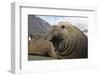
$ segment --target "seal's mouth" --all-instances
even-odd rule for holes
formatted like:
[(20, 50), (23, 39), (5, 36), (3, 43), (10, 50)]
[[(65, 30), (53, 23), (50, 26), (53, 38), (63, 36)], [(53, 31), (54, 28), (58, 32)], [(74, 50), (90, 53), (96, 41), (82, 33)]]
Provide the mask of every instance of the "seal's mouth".
[(55, 47), (57, 51), (62, 51), (62, 48), (60, 46), (63, 40), (64, 40), (62, 35), (58, 33), (57, 33), (53, 35), (52, 35), (50, 39), (48, 40), (51, 41), (54, 46)]
[(60, 43), (63, 39), (63, 37), (59, 34), (55, 35), (49, 40), (52, 42)]

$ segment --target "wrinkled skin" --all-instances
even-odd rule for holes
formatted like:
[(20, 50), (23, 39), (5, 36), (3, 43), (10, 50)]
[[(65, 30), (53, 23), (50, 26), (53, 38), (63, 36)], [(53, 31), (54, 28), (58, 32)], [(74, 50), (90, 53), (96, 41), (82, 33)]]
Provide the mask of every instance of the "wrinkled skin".
[(56, 25), (52, 26), (53, 27), (49, 30), (48, 35), (48, 40), (50, 40), (55, 48), (56, 57), (59, 58), (87, 58), (88, 56), (88, 39), (86, 35), (76, 27), (71, 24), (68, 22), (61, 22)]

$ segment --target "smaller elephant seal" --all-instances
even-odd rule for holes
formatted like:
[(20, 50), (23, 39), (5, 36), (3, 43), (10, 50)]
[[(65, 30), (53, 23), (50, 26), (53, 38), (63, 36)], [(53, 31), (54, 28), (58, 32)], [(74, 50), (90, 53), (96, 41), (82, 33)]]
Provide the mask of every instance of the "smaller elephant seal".
[(48, 40), (50, 40), (53, 44), (54, 48), (55, 46), (55, 51), (57, 58), (60, 58), (58, 59), (63, 58), (67, 59), (78, 58), (87, 58), (88, 56), (88, 40), (86, 35), (80, 30), (76, 27), (70, 23), (65, 21), (63, 21), (61, 22), (56, 25), (52, 26), (52, 27), (49, 31), (48, 33), (49, 37), (48, 35)]
[(37, 34), (33, 34), (35, 35), (32, 35), (32, 39), (28, 41), (28, 54), (31, 55), (36, 55), (45, 56), (49, 56), (55, 58), (56, 58), (55, 55), (56, 57), (54, 50), (55, 49), (52, 43), (46, 39), (44, 38), (47, 38), (42, 36), (41, 38), (41, 35)]

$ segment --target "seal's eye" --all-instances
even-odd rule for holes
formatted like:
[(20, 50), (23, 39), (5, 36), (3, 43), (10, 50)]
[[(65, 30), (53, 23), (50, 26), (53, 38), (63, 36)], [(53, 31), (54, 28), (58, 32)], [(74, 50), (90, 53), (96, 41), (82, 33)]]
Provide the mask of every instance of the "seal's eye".
[(63, 29), (66, 27), (63, 25), (60, 27)]

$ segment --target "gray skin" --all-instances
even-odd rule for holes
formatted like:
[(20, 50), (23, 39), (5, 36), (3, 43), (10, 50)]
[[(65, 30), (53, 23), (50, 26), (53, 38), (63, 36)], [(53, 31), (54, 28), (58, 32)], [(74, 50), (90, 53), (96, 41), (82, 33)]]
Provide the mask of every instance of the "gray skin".
[(55, 48), (56, 57), (60, 59), (64, 58), (66, 59), (81, 58), (88, 58), (88, 39), (86, 35), (76, 27), (71, 24), (72, 23), (66, 22), (61, 22), (56, 25), (52, 26), (53, 27), (49, 30), (48, 35), (48, 40), (50, 40)]

